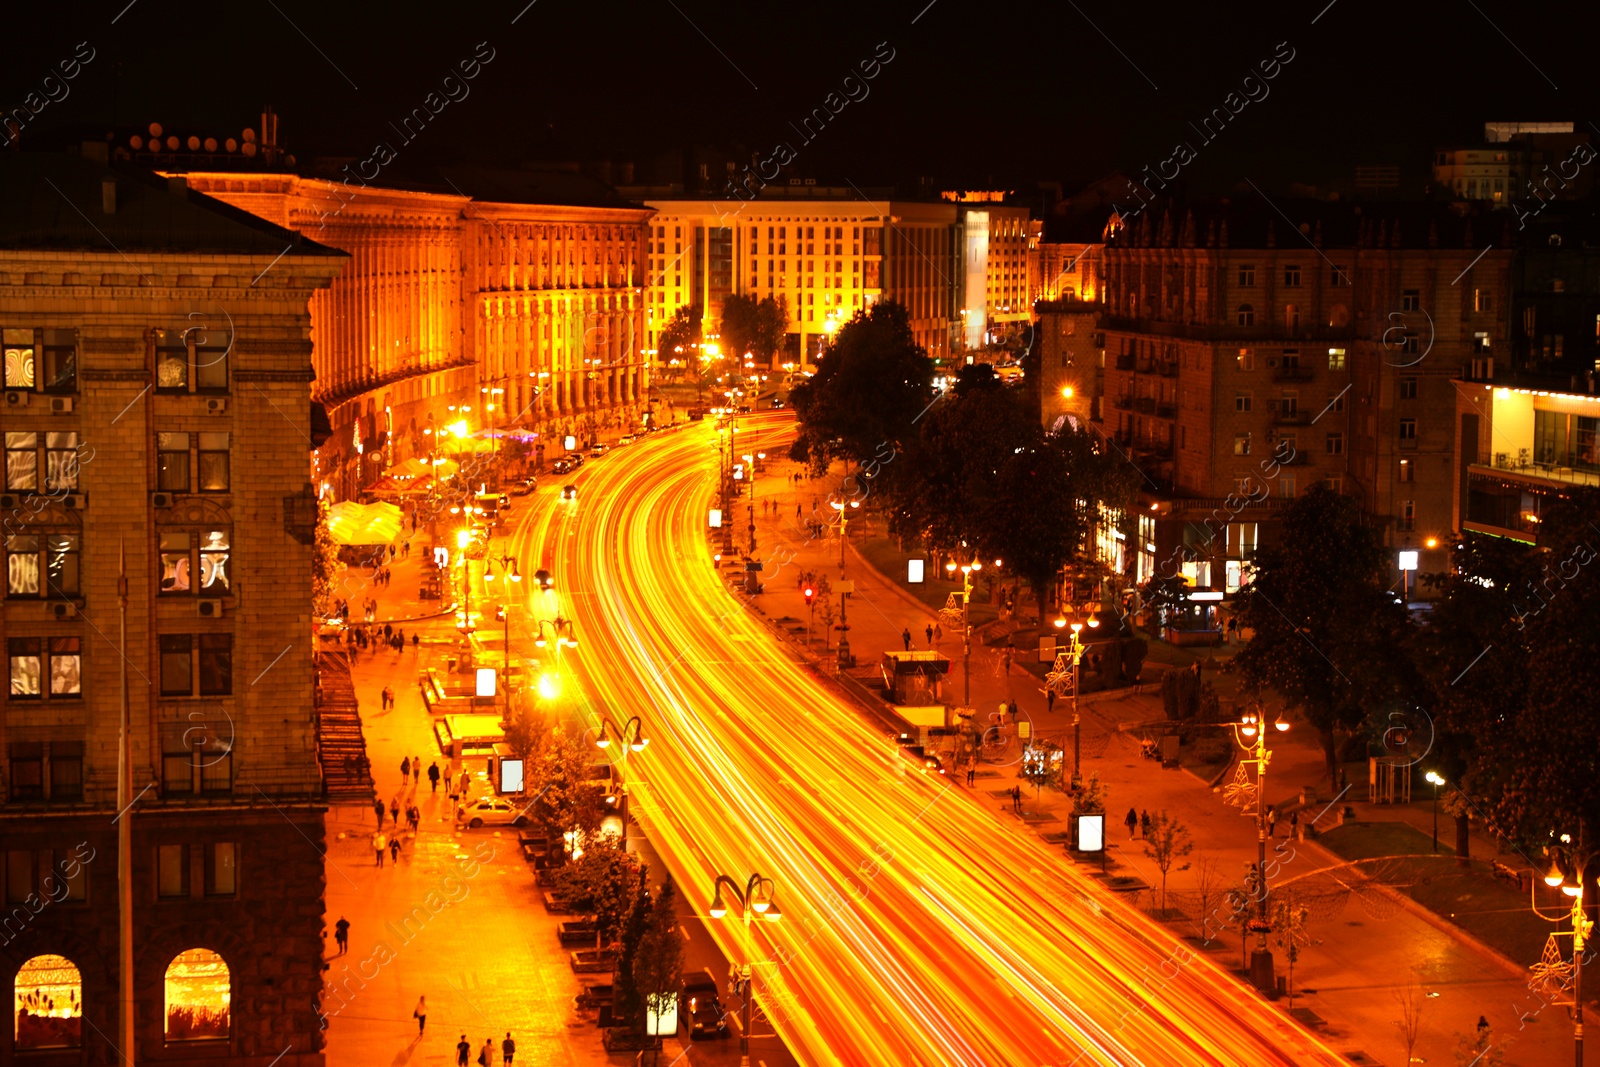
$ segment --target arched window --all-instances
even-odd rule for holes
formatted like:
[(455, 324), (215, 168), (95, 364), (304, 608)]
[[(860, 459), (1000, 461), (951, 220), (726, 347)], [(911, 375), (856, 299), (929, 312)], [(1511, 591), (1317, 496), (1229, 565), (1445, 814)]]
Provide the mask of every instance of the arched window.
[(230, 973), (226, 963), (220, 955), (208, 949), (194, 948), (182, 952), (172, 960), (165, 973), (166, 1040), (177, 1041), (226, 1039), (230, 1032)]
[(1254, 310), (1252, 304), (1239, 304), (1237, 311), (1237, 325), (1244, 327), (1249, 327), (1254, 325)]
[(19, 1050), (62, 1048), (81, 1047), (82, 1013), (81, 976), (79, 970), (70, 960), (58, 955), (41, 955), (32, 958), (22, 965), (15, 977), (15, 1047)]

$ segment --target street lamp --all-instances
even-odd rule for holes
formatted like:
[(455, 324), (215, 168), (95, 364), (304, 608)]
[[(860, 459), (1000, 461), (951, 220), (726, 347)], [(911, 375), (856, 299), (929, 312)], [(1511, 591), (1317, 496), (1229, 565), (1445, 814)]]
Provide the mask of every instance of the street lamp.
[[(641, 751), (650, 743), (642, 734), (642, 722), (639, 716), (631, 716), (620, 730), (612, 730), (609, 720), (602, 722), (595, 745), (602, 749), (609, 749), (614, 734), (619, 746), (621, 768), (623, 772), (619, 791), (607, 800), (608, 804), (614, 802), (614, 796), (620, 796), (620, 815), (622, 826), (621, 849), (627, 852), (628, 796), (628, 756)], [(633, 741), (627, 740), (631, 728)]]
[(849, 510), (859, 508), (860, 504), (859, 500), (830, 499), (829, 505), (840, 513), (840, 555), (839, 564), (842, 576), (844, 573), (846, 564), (845, 553)]
[[(1085, 625), (1084, 621), (1075, 619), (1070, 622), (1071, 638), (1069, 653), (1072, 658), (1073, 764), (1073, 781), (1079, 781), (1081, 772), (1081, 724), (1079, 700), (1081, 685), (1081, 660), (1086, 647), (1080, 640), (1080, 634)], [(1053, 622), (1057, 629), (1066, 628), (1069, 624), (1064, 612)], [(1090, 614), (1086, 625), (1092, 630), (1100, 626), (1098, 615)]]
[[(497, 559), (505, 573), (509, 583), (519, 583), (523, 580), (518, 569), (516, 557), (508, 555), (487, 560), (485, 564), (484, 577), (485, 583), (495, 581), (497, 577), (491, 565)], [(504, 633), (503, 654), (503, 670), (509, 678), (511, 649), (509, 641), (509, 615), (511, 587), (508, 586), (503, 610)]]
[(1438, 807), (1439, 787), (1445, 784), (1445, 779), (1435, 771), (1429, 770), (1425, 776), (1425, 780), (1434, 786), (1433, 805), (1433, 852), (1438, 853)]
[[(1558, 931), (1552, 933), (1552, 937), (1569, 936), (1573, 938), (1572, 974), (1573, 980), (1571, 1005), (1574, 1022), (1574, 1061), (1577, 1067), (1583, 1067), (1583, 1041), (1582, 960), (1593, 925), (1587, 918), (1584, 906), (1584, 875), (1593, 857), (1582, 849), (1581, 828), (1579, 845), (1573, 847), (1570, 835), (1561, 834), (1561, 844), (1552, 848), (1552, 867), (1543, 879), (1547, 886), (1560, 889), (1572, 902), (1566, 914), (1546, 915), (1539, 909), (1535, 898), (1536, 885), (1530, 884), (1530, 907), (1536, 916), (1550, 923), (1572, 922), (1571, 934)], [(1561, 863), (1564, 853), (1566, 864)]]
[(963, 706), (970, 708), (970, 666), (971, 632), (969, 608), (973, 574), (982, 570), (982, 563), (974, 558), (969, 564), (959, 565), (953, 560), (947, 561), (945, 570), (953, 576), (958, 568), (963, 575), (962, 604), (963, 656)]
[(470, 579), (470, 566), (465, 550), (470, 545), (472, 537), (470, 530), (462, 529), (457, 532), (457, 543), (462, 569), (462, 583), (463, 605), (460, 628), (464, 634), (471, 631)]
[(744, 930), (744, 959), (741, 971), (742, 1002), (741, 1013), (741, 1067), (749, 1067), (749, 1035), (751, 1030), (753, 990), (751, 984), (751, 922), (754, 914), (759, 914), (768, 921), (778, 921), (782, 917), (774, 899), (777, 883), (752, 872), (743, 890), (733, 879), (719, 872), (714, 883), (714, 897), (709, 910), (710, 917), (721, 920), (728, 911), (722, 893), (724, 888), (728, 889), (740, 903)]
[[(1236, 722), (1222, 724), (1232, 729), (1236, 742), (1247, 756), (1242, 764), (1255, 764), (1257, 773), (1255, 798), (1258, 835), (1258, 860), (1256, 870), (1257, 917), (1254, 926), (1258, 937), (1256, 949), (1252, 952), (1250, 974), (1252, 985), (1266, 993), (1275, 989), (1273, 958), (1266, 941), (1271, 928), (1268, 919), (1268, 884), (1265, 870), (1267, 829), (1265, 798), (1268, 765), (1273, 753), (1265, 746), (1270, 728), (1258, 705), (1251, 705)], [(1286, 732), (1291, 726), (1285, 719), (1277, 718), (1269, 725), (1278, 732)]]
[(542, 649), (548, 646), (546, 628), (556, 639), (556, 669), (553, 675), (541, 673), (538, 685), (539, 694), (546, 699), (553, 699), (558, 692), (562, 670), (562, 652), (564, 648), (576, 648), (578, 644), (574, 621), (558, 616), (553, 619), (536, 619), (535, 646)]

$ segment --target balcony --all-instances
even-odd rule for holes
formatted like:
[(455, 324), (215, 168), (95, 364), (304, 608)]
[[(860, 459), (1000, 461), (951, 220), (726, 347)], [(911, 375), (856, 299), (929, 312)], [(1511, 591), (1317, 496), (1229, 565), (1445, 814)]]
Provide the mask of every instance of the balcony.
[(1133, 409), (1134, 401), (1133, 397), (1124, 395), (1110, 398), (1112, 406), (1115, 410), (1129, 411)]
[(1175, 362), (1166, 362), (1159, 365), (1157, 372), (1161, 377), (1168, 378), (1177, 378), (1179, 374), (1179, 364)]
[(1156, 406), (1156, 402), (1154, 398), (1150, 397), (1137, 397), (1134, 402), (1134, 407), (1140, 414), (1154, 414)]
[(1503, 452), (1480, 456), (1478, 463), (1469, 466), (1469, 475), (1499, 478), (1509, 483), (1537, 486), (1552, 482), (1600, 487), (1600, 468), (1535, 462), (1528, 459), (1526, 449), (1515, 455)]
[(1291, 367), (1280, 367), (1273, 370), (1271, 376), (1274, 383), (1301, 383), (1313, 381), (1313, 369), (1308, 366), (1293, 366)]
[(1155, 416), (1166, 419), (1176, 419), (1176, 405), (1166, 404), (1156, 406)]
[(1286, 426), (1296, 426), (1309, 425), (1313, 419), (1310, 411), (1296, 408), (1286, 410), (1275, 405), (1271, 412), (1271, 420), (1275, 425)]
[(1173, 449), (1170, 441), (1164, 442), (1149, 438), (1139, 438), (1134, 440), (1132, 447), (1137, 454), (1145, 457), (1168, 458), (1172, 456)]

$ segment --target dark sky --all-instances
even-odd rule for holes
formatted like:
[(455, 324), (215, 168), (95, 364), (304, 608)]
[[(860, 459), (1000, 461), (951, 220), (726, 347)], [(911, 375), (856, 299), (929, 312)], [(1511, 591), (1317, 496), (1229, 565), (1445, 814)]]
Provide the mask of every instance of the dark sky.
[[(1249, 178), (1268, 190), (1345, 178), (1357, 163), (1392, 162), (1422, 174), (1435, 145), (1475, 140), (1485, 119), (1597, 120), (1593, 72), (1574, 4), (1526, 6), (1505, 0), (1314, 0), (1310, 3), (1026, 3), (962, 0), (823, 0), (512, 0), (508, 3), (348, 3), (302, 0), (116, 0), (38, 5), (10, 14), (0, 98), (13, 108), (84, 40), (96, 51), (65, 97), (30, 120), (36, 134), (161, 121), (169, 132), (236, 136), (270, 102), (281, 116), (282, 140), (300, 156), (365, 154), (378, 139), (398, 140), (387, 122), (408, 113), (484, 41), (496, 57), (405, 151), (416, 159), (609, 158), (645, 161), (675, 146), (708, 143), (764, 148), (786, 139), (798, 149), (797, 172), (826, 182), (905, 183), (926, 175), (945, 185), (1032, 187), (1039, 179), (1073, 182), (1158, 162), (1183, 138), (1199, 151), (1186, 173), (1199, 187), (1226, 188)], [(1189, 127), (1276, 51), (1286, 41), (1295, 56), (1211, 145)], [(862, 101), (851, 103), (808, 145), (789, 126), (834, 92), (883, 41), (894, 50)]]

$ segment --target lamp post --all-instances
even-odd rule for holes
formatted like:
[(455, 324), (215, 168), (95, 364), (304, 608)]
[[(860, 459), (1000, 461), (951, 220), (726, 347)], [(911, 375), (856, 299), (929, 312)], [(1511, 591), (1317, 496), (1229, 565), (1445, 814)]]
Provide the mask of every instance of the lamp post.
[(466, 549), (471, 542), (471, 534), (469, 530), (464, 529), (457, 531), (457, 544), (462, 570), (462, 602), (463, 608), (460, 628), (464, 635), (471, 632), (470, 577), (470, 567)]
[(559, 690), (562, 667), (562, 650), (568, 647), (576, 648), (578, 644), (574, 621), (558, 616), (553, 619), (538, 619), (536, 624), (535, 646), (541, 649), (547, 647), (546, 628), (556, 639), (556, 669), (554, 675), (542, 674), (538, 683), (538, 689), (541, 696), (546, 699), (553, 699)]
[(1433, 803), (1433, 852), (1438, 853), (1438, 809), (1439, 787), (1445, 783), (1445, 779), (1435, 771), (1429, 770), (1425, 776), (1426, 781), (1434, 786)]
[[(612, 731), (609, 720), (602, 722), (596, 744), (600, 749), (609, 749), (613, 732), (618, 743), (623, 774), (618, 794), (620, 798), (620, 816), (622, 824), (621, 850), (627, 852), (628, 796), (628, 756), (641, 751), (650, 743), (642, 734), (642, 722), (639, 716), (631, 716), (620, 730)], [(634, 740), (628, 741), (628, 735), (631, 728)]]
[(1560, 835), (1560, 845), (1551, 847), (1552, 867), (1542, 879), (1548, 887), (1560, 889), (1572, 901), (1566, 914), (1546, 915), (1539, 909), (1535, 898), (1536, 885), (1530, 885), (1530, 906), (1536, 916), (1552, 923), (1571, 921), (1571, 934), (1556, 931), (1553, 936), (1571, 936), (1573, 940), (1573, 960), (1572, 1011), (1574, 1023), (1574, 1062), (1577, 1067), (1583, 1067), (1583, 1041), (1582, 958), (1594, 923), (1586, 918), (1584, 903), (1584, 876), (1593, 857), (1582, 848), (1582, 830), (1580, 825), (1579, 842), (1575, 846), (1569, 834)]
[(851, 510), (859, 508), (860, 502), (854, 499), (846, 500), (841, 497), (837, 499), (830, 499), (828, 505), (839, 512), (840, 528), (840, 549), (839, 564), (842, 576), (845, 572), (848, 517)]
[[(509, 641), (509, 615), (511, 587), (507, 586), (506, 590), (507, 594), (503, 608), (503, 670), (509, 677), (511, 648)], [(518, 583), (522, 581), (515, 557), (509, 554), (496, 558), (510, 583)], [(492, 559), (485, 564), (484, 581), (488, 583), (497, 579), (491, 566)]]
[[(1079, 698), (1081, 686), (1081, 659), (1086, 647), (1080, 640), (1080, 634), (1085, 625), (1084, 621), (1075, 619), (1070, 622), (1071, 635), (1070, 654), (1072, 658), (1073, 764), (1073, 781), (1078, 782), (1081, 772), (1081, 724)], [(1069, 624), (1064, 612), (1053, 622), (1057, 629), (1066, 628)], [(1095, 630), (1099, 625), (1098, 615), (1091, 614), (1087, 620), (1088, 627)]]
[(750, 928), (753, 914), (759, 914), (768, 921), (778, 921), (782, 916), (774, 900), (776, 883), (753, 872), (743, 889), (732, 879), (719, 872), (714, 883), (714, 896), (709, 913), (715, 919), (724, 918), (727, 909), (722, 894), (724, 887), (739, 901), (744, 929), (744, 959), (741, 971), (741, 1067), (749, 1067), (749, 1036), (751, 1028), (753, 992), (751, 982), (751, 939)]
[[(1266, 941), (1269, 931), (1267, 878), (1265, 870), (1267, 829), (1266, 810), (1264, 800), (1268, 767), (1272, 753), (1266, 746), (1268, 725), (1258, 705), (1253, 705), (1235, 722), (1222, 724), (1232, 729), (1236, 742), (1248, 757), (1241, 762), (1255, 764), (1257, 771), (1255, 802), (1258, 834), (1257, 889), (1257, 918), (1255, 924), (1258, 940), (1251, 958), (1250, 977), (1253, 985), (1264, 992), (1270, 992), (1275, 986), (1273, 958)], [(1271, 725), (1279, 732), (1286, 732), (1291, 724), (1279, 717)]]

